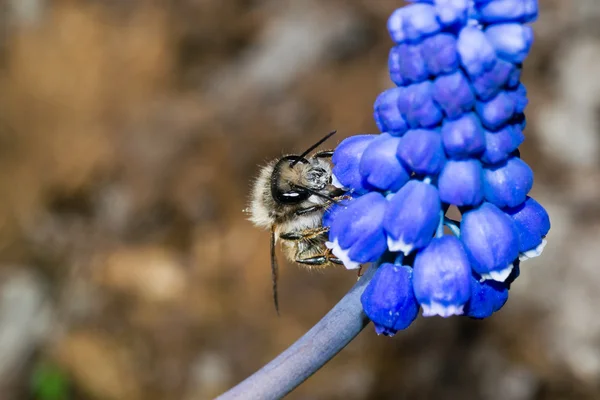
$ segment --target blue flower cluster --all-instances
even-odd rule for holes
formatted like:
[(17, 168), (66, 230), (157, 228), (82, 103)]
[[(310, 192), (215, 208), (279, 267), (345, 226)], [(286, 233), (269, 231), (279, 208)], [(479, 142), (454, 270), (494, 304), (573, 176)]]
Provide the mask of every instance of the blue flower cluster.
[[(541, 254), (550, 225), (549, 217), (543, 207), (528, 195), (533, 183), (533, 171), (520, 157), (518, 148), (524, 139), (526, 91), (520, 80), (521, 66), (532, 45), (532, 30), (527, 24), (537, 18), (537, 0), (422, 0), (396, 10), (388, 20), (388, 30), (395, 44), (389, 55), (389, 73), (395, 87), (380, 94), (374, 105), (374, 118), (382, 134), (354, 135), (340, 143), (332, 157), (334, 185), (349, 189), (352, 199), (332, 207), (323, 223), (330, 228), (328, 247), (350, 270), (364, 263), (377, 262), (381, 265), (362, 296), (363, 308), (380, 333), (391, 335), (409, 326), (422, 308), (424, 316), (464, 315), (474, 318), (485, 318), (501, 308), (507, 300), (509, 286), (519, 274), (519, 261)], [(463, 216), (459, 222), (445, 216), (451, 205), (457, 206)]]

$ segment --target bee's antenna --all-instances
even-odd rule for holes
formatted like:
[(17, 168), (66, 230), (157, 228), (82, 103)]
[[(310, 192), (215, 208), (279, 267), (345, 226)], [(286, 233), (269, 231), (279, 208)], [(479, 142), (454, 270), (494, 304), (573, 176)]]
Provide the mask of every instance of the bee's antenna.
[(278, 278), (278, 266), (275, 249), (275, 231), (273, 226), (271, 229), (270, 251), (271, 261), (272, 283), (274, 305), (278, 316), (279, 316), (279, 311), (278, 292), (277, 288)]
[(299, 155), (297, 159), (290, 163), (290, 167), (292, 167), (295, 165), (307, 155), (336, 133), (337, 131), (338, 130), (334, 130), (330, 132), (316, 143), (314, 144), (305, 151), (300, 155)]

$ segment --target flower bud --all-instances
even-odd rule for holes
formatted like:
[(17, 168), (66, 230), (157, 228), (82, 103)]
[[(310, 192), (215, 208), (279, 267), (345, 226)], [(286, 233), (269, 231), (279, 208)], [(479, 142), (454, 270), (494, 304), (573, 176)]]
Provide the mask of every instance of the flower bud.
[(462, 314), (464, 305), (470, 298), (470, 281), (471, 271), (468, 258), (460, 241), (455, 236), (447, 235), (440, 238), (434, 238), (429, 245), (417, 254), (414, 262), (413, 285), (415, 295), (422, 307), (424, 316), (438, 315), (444, 317)]
[(445, 162), (445, 155), (443, 150), (441, 134), (439, 132), (431, 130), (418, 129), (409, 131), (404, 135), (397, 149), (397, 157), (415, 173), (425, 175), (433, 175), (438, 174)]
[(519, 244), (518, 233), (512, 219), (492, 203), (484, 203), (477, 208), (464, 213), (461, 222), (461, 239), (470, 258), (472, 267), (482, 278), (500, 281), (505, 281), (513, 269), (513, 262), (517, 259), (519, 252)]
[(347, 206), (336, 212), (335, 218), (331, 220), (331, 226), (329, 236), (330, 241), (325, 244), (331, 249), (333, 254), (343, 262), (347, 269), (356, 269), (363, 263), (376, 261), (386, 249), (386, 237), (382, 225), (387, 203), (386, 199), (380, 193), (370, 192), (349, 202)]
[(483, 200), (483, 171), (480, 161), (473, 159), (465, 160), (451, 160), (446, 163), (439, 176), (438, 183), (440, 198), (442, 202), (459, 206), (478, 206)]
[(499, 207), (514, 207), (524, 202), (533, 185), (533, 173), (529, 166), (519, 158), (512, 157), (503, 163), (498, 165), (489, 166), (484, 169), (484, 192), (486, 200), (494, 204)]
[(387, 133), (383, 133), (370, 143), (365, 150), (361, 158), (359, 165), (359, 171), (365, 181), (373, 187), (383, 191), (398, 191), (410, 178), (409, 174), (396, 156), (397, 149), (400, 144), (401, 138), (391, 136)]
[(357, 193), (363, 193), (367, 191), (358, 167), (363, 153), (368, 146), (378, 135), (356, 135), (345, 139), (338, 145), (333, 155), (332, 160), (334, 166), (332, 170), (332, 177), (334, 185), (352, 190)]
[(513, 220), (518, 232), (519, 242), (519, 252), (523, 254), (526, 258), (531, 258), (540, 255), (545, 243), (544, 239), (550, 228), (550, 222), (549, 217), (545, 209), (536, 201), (532, 197), (527, 197), (525, 202), (514, 208), (508, 208), (504, 210)]
[(414, 295), (412, 280), (413, 270), (409, 267), (386, 263), (381, 265), (366, 288), (361, 297), (361, 301), (366, 315), (374, 322), (377, 333), (392, 336), (399, 330), (407, 328), (416, 318), (418, 314), (419, 306)]
[(478, 319), (486, 318), (502, 308), (508, 299), (509, 292), (506, 283), (490, 280), (480, 281), (479, 277), (475, 276), (471, 276), (470, 281), (471, 296), (464, 309), (464, 315)]
[(437, 228), (440, 218), (441, 205), (438, 192), (435, 186), (419, 181), (411, 180), (395, 194), (391, 196), (383, 222), (384, 228), (387, 233), (387, 242), (389, 250), (394, 252), (400, 251), (407, 255), (414, 249), (422, 248), (430, 242)]

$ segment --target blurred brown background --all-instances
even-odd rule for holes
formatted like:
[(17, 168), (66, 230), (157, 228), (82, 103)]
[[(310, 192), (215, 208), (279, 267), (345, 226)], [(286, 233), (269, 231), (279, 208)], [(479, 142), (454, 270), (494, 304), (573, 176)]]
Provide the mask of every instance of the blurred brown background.
[[(268, 233), (253, 228), (243, 215), (250, 182), (260, 164), (285, 152), (300, 151), (333, 128), (343, 136), (376, 131), (370, 114), (375, 96), (390, 85), (386, 70), (389, 46), (384, 20), (401, 0), (186, 0), (158, 1), (114, 0), (0, 0), (0, 399), (99, 399), (103, 400), (210, 399), (261, 367), (310, 328), (353, 284), (356, 275), (342, 270), (310, 273), (285, 263), (281, 281), (282, 316), (277, 318), (271, 302)], [(600, 399), (600, 245), (600, 138), (599, 134), (600, 78), (600, 5), (597, 0), (541, 0), (541, 16), (535, 27), (538, 36), (523, 76), (531, 97), (523, 156), (536, 170), (535, 196), (550, 211), (553, 227), (544, 256), (526, 263), (505, 308), (489, 320), (422, 318), (394, 338), (377, 337), (370, 326), (342, 353), (289, 397), (293, 399)]]

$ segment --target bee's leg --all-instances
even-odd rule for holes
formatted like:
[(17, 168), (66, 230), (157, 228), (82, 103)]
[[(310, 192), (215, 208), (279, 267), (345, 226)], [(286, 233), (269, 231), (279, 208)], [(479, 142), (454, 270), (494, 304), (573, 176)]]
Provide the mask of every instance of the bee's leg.
[(282, 239), (292, 241), (307, 240), (313, 239), (329, 231), (329, 227), (322, 227), (320, 228), (308, 229), (301, 231), (284, 232), (278, 236)]
[(322, 151), (315, 153), (313, 157), (316, 158), (330, 158), (333, 156), (334, 152), (333, 150), (324, 150), (326, 151)]
[[(316, 211), (326, 209), (332, 205), (332, 202), (325, 202), (327, 203), (320, 204), (297, 210), (295, 213), (296, 216), (299, 216)], [(347, 193), (343, 189), (339, 189), (339, 193), (334, 193), (334, 197), (331, 198), (337, 203), (342, 200), (348, 200), (352, 197), (344, 194)]]
[(317, 211), (324, 208), (324, 205), (316, 205), (314, 206), (309, 207), (302, 209), (300, 209), (295, 212), (295, 215), (299, 216), (316, 211)]
[(313, 266), (319, 266), (328, 263), (328, 258), (324, 255), (316, 255), (318, 256), (314, 256), (305, 258), (297, 258), (295, 261), (298, 263)]
[(327, 249), (323, 254), (319, 254), (314, 256), (302, 258), (302, 253), (298, 254), (298, 256), (295, 261), (301, 264), (309, 265), (314, 266), (327, 264), (331, 264), (344, 265), (337, 257), (333, 256), (330, 249)]

